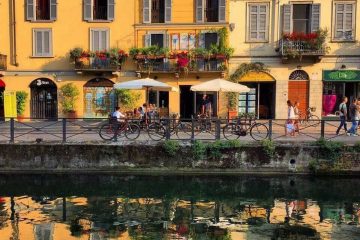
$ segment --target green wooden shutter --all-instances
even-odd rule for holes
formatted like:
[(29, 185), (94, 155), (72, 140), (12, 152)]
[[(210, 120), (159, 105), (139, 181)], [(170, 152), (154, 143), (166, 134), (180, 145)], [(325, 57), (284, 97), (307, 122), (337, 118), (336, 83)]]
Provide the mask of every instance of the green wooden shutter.
[(92, 5), (92, 0), (84, 0), (83, 3), (83, 16), (85, 21), (91, 21), (92, 19), (93, 6)]
[(204, 4), (203, 0), (196, 0), (196, 22), (204, 22)]
[(219, 22), (225, 22), (226, 20), (226, 0), (219, 0), (219, 15), (218, 13), (219, 18)]
[(50, 20), (56, 20), (57, 16), (57, 0), (50, 0)]
[(150, 23), (151, 21), (151, 4), (150, 0), (143, 0), (143, 23)]
[(172, 0), (165, 0), (165, 21), (166, 23), (170, 23), (171, 22), (172, 14)]

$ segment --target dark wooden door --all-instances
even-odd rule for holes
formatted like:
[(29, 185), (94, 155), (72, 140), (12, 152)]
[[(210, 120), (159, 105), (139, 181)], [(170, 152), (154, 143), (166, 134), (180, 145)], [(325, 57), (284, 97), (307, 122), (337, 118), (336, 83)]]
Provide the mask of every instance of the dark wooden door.
[(51, 119), (55, 119), (58, 117), (57, 98), (57, 88), (55, 84), (51, 80), (45, 79), (37, 79), (30, 85), (31, 91), (31, 118)]
[(164, 20), (165, 8), (165, 0), (152, 0), (152, 6), (151, 15), (152, 23), (164, 23), (165, 19)]
[(206, 0), (206, 22), (218, 22), (218, 18), (219, 4), (218, 0)]

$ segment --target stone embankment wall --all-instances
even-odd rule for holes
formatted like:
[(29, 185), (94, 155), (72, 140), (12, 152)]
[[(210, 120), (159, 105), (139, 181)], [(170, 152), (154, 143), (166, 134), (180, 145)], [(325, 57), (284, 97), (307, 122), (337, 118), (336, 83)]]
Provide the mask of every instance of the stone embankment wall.
[(212, 144), (207, 145), (203, 144), (182, 145), (176, 144), (169, 146), (165, 143), (156, 145), (109, 145), (53, 144), (0, 144), (0, 171), (4, 172), (21, 171), (33, 172), (38, 171), (51, 171), (64, 172), (69, 171), (82, 172), (99, 171), (122, 172), (139, 172), (154, 173), (159, 172), (172, 174), (184, 172), (195, 173), (324, 173), (360, 173), (360, 152), (351, 150), (346, 147), (330, 150), (320, 146), (303, 144), (293, 145), (282, 145), (262, 144), (247, 146), (227, 146)]

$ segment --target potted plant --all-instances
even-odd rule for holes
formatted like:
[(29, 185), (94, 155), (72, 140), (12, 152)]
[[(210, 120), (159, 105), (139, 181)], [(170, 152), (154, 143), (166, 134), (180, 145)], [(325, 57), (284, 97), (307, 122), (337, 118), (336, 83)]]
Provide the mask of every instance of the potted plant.
[(17, 91), (16, 94), (17, 113), (17, 118), (19, 122), (23, 121), (24, 118), (25, 106), (28, 95), (28, 93), (24, 91)]
[(77, 115), (76, 114), (75, 104), (77, 100), (80, 93), (77, 87), (71, 83), (67, 83), (60, 88), (61, 102), (62, 110), (66, 118), (72, 118), (72, 119), (76, 118)]
[(237, 104), (237, 93), (229, 92), (228, 94), (227, 92), (228, 104), (228, 119), (233, 119), (237, 117), (238, 117)]
[(71, 50), (70, 51), (70, 59), (75, 62), (75, 68), (81, 68), (83, 64), (81, 60), (83, 57), (84, 53), (83, 49), (78, 47), (79, 48), (75, 48)]

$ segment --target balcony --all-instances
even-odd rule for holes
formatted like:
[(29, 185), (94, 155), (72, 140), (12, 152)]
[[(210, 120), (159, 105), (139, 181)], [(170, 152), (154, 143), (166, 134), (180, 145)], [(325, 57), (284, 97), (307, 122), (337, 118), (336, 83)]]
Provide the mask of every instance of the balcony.
[(7, 70), (7, 56), (5, 55), (0, 54), (0, 71), (3, 70)]
[(329, 51), (329, 47), (326, 46), (325, 41), (327, 35), (327, 31), (320, 30), (314, 33), (305, 34), (299, 33), (295, 33), (284, 35), (282, 39), (279, 42), (279, 52), (282, 59), (283, 63), (287, 63), (291, 59), (297, 59), (301, 62), (303, 58), (309, 58), (314, 60), (315, 63), (321, 61), (322, 57)]
[(178, 73), (182, 72), (187, 73), (198, 73), (205, 72), (209, 73), (214, 72), (222, 72), (226, 70), (226, 66), (227, 62), (226, 59), (222, 58), (217, 59), (216, 57), (211, 58), (207, 59), (203, 58), (198, 58), (190, 60), (184, 60), (183, 62), (178, 58), (167, 58), (166, 57), (159, 59), (140, 59), (136, 60), (137, 66), (137, 71), (141, 73)]
[(76, 48), (70, 51), (70, 58), (74, 64), (75, 71), (82, 72), (111, 72), (120, 71), (123, 63), (124, 63), (128, 55), (123, 51), (119, 49), (115, 48), (111, 49), (108, 51), (93, 52), (89, 51), (85, 51), (80, 48)]

